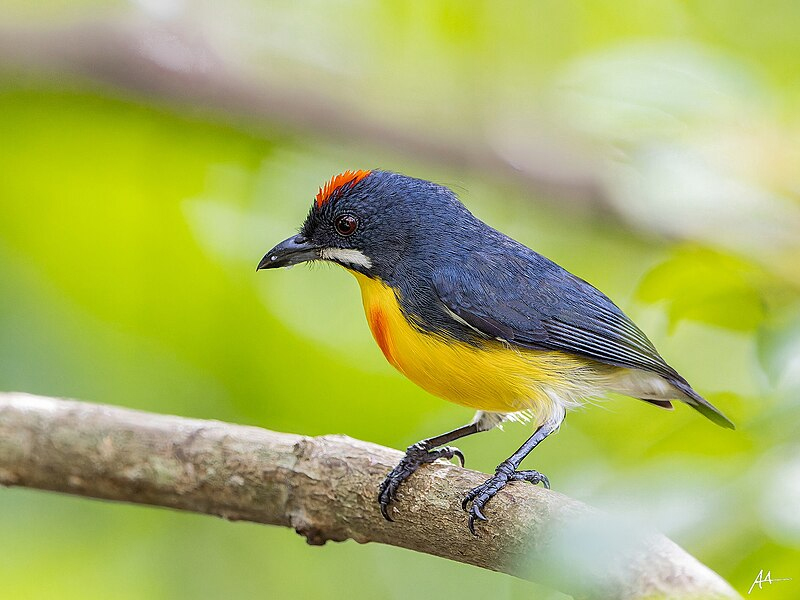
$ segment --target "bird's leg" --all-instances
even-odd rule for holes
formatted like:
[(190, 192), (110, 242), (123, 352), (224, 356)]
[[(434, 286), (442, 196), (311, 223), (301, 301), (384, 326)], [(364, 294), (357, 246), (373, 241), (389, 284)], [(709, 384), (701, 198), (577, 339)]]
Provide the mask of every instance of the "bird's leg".
[[(544, 475), (534, 470), (528, 470), (518, 471), (517, 469), (524, 458), (542, 441), (559, 427), (562, 418), (557, 421), (548, 421), (541, 425), (529, 439), (510, 457), (497, 466), (495, 474), (479, 486), (470, 490), (462, 502), (462, 506), (469, 514), (468, 526), (472, 534), (477, 536), (474, 526), (475, 520), (488, 521), (483, 512), (483, 508), (492, 497), (510, 481), (528, 481), (534, 484), (541, 483), (547, 488), (551, 487), (548, 478)], [(471, 501), (472, 505), (468, 508)]]
[(476, 420), (469, 424), (440, 435), (423, 440), (408, 447), (405, 455), (398, 465), (389, 473), (380, 486), (378, 499), (383, 516), (389, 521), (393, 521), (388, 511), (389, 504), (396, 499), (397, 491), (401, 483), (416, 471), (421, 465), (433, 462), (439, 458), (451, 459), (457, 456), (463, 468), (465, 458), (459, 449), (444, 445), (453, 441), (485, 430), (480, 421)]

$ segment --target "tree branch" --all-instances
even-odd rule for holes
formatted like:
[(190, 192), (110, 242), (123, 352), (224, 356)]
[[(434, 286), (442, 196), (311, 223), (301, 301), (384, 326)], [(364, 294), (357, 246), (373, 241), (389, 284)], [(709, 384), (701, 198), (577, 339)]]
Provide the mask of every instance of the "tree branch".
[(426, 162), (491, 174), (544, 195), (540, 197), (563, 210), (566, 206), (613, 214), (616, 209), (607, 200), (596, 162), (557, 135), (530, 131), (509, 147), (500, 147), (473, 131), (458, 136), (415, 130), (372, 117), (360, 106), (335, 98), (320, 86), (313, 89), (291, 89), (274, 80), (260, 81), (220, 55), (203, 37), (199, 28), (178, 23), (166, 24), (151, 19), (122, 16), (47, 28), (0, 27), (0, 69), (21, 70), (63, 79), (63, 75), (72, 75), (146, 97), (150, 100), (180, 105), (184, 111), (214, 112), (218, 117), (245, 123), (251, 132), (259, 123), (337, 140), (354, 140), (400, 152)]
[(469, 534), (459, 503), (466, 490), (483, 482), (485, 475), (445, 463), (426, 466), (404, 485), (393, 523), (385, 522), (378, 509), (375, 492), (381, 480), (402, 456), (400, 452), (338, 435), (312, 438), (244, 426), (146, 413), (121, 408), (14, 393), (0, 393), (0, 484), (30, 487), (98, 498), (153, 505), (293, 528), (312, 544), (347, 540), (390, 544), (537, 581), (578, 596), (606, 598), (740, 598), (726, 582), (667, 538), (651, 532), (637, 537), (621, 533), (618, 522), (593, 541), (588, 536), (609, 518), (574, 499), (532, 486), (515, 484), (498, 494), (488, 508), (489, 523), (480, 525), (478, 540)]

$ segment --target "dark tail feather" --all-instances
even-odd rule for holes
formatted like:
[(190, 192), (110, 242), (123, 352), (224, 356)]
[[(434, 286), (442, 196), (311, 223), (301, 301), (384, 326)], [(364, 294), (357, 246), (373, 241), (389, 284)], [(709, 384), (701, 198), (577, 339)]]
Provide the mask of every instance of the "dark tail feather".
[(686, 381), (681, 378), (669, 379), (670, 383), (687, 396), (684, 402), (699, 412), (704, 416), (719, 426), (730, 429), (735, 429), (733, 422), (729, 419), (720, 411), (692, 389), (690, 385)]
[(673, 406), (670, 401), (657, 399), (639, 398), (643, 401), (666, 410), (673, 410)]

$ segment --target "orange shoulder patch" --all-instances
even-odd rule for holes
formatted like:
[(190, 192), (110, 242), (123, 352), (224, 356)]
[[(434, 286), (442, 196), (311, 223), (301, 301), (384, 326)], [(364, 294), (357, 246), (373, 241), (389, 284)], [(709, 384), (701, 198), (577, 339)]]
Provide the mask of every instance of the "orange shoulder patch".
[(370, 174), (371, 170), (358, 170), (354, 171), (348, 170), (335, 176), (323, 186), (319, 190), (315, 198), (316, 206), (319, 207), (325, 204), (337, 190), (347, 185), (352, 186), (356, 184)]
[(399, 368), (395, 358), (386, 316), (380, 307), (376, 307), (369, 311), (367, 318), (369, 326), (375, 340), (388, 362), (397, 368)]

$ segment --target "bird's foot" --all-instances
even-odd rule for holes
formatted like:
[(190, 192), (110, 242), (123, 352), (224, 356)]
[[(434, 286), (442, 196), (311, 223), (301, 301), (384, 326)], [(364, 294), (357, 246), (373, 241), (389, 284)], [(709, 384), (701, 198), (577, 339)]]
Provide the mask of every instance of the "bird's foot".
[(488, 521), (487, 517), (483, 513), (483, 509), (488, 501), (511, 481), (527, 481), (536, 484), (541, 482), (545, 488), (550, 488), (549, 480), (546, 476), (534, 470), (516, 471), (513, 465), (507, 462), (503, 462), (496, 468), (496, 473), (482, 484), (468, 492), (462, 503), (462, 508), (469, 513), (468, 526), (472, 534), (476, 537), (475, 520)]
[(462, 467), (464, 466), (464, 455), (459, 449), (447, 446), (430, 450), (425, 444), (420, 442), (408, 447), (405, 455), (398, 465), (389, 473), (380, 486), (378, 498), (382, 515), (389, 521), (393, 521), (389, 513), (388, 508), (391, 502), (397, 499), (397, 491), (400, 485), (423, 464), (431, 463), (440, 458), (451, 459), (457, 456)]

